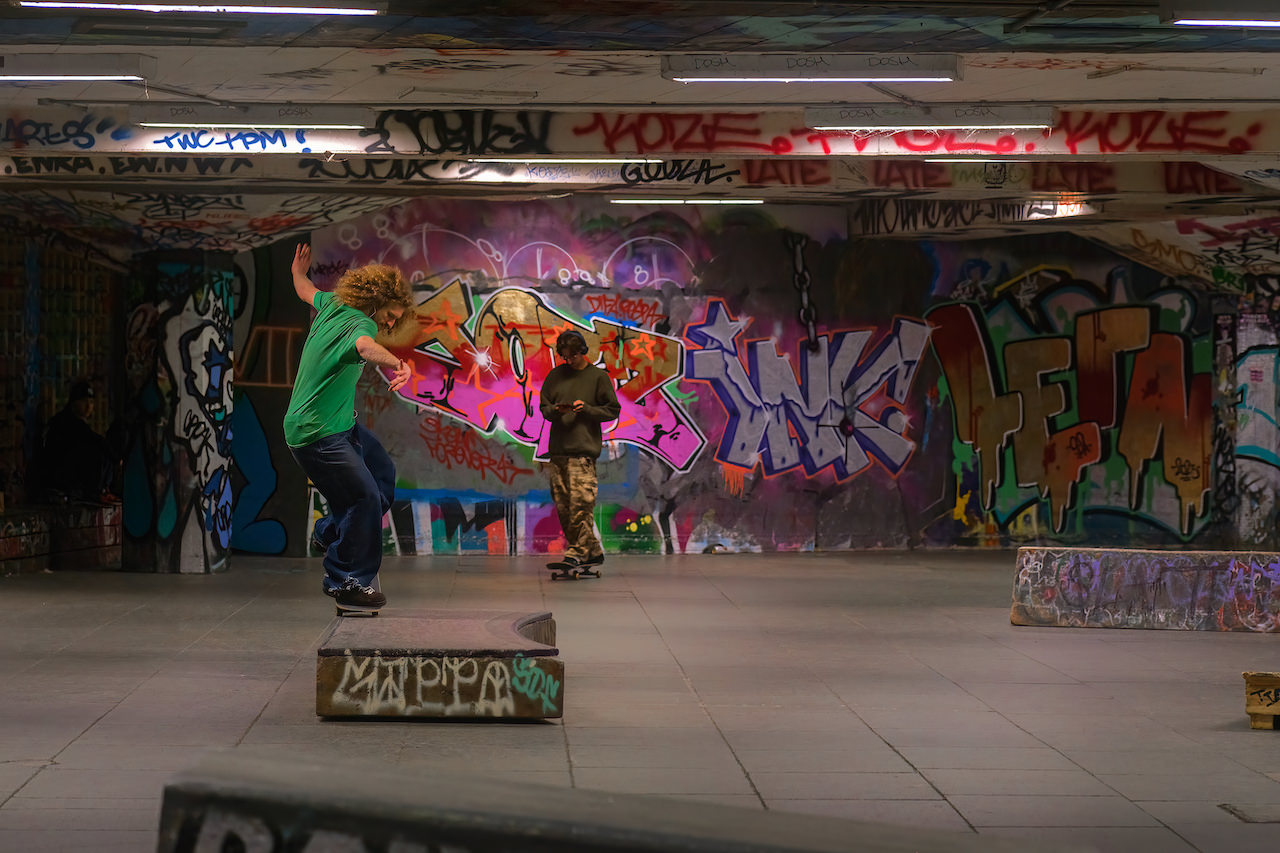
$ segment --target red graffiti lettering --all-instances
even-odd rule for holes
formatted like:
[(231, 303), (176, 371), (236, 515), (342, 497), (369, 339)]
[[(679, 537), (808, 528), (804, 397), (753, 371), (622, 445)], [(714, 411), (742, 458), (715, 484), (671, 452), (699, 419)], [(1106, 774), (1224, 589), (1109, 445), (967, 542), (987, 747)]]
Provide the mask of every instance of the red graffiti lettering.
[(1207, 248), (1232, 245), (1245, 252), (1250, 240), (1270, 240), (1280, 236), (1280, 216), (1272, 216), (1232, 222), (1219, 227), (1205, 223), (1193, 218), (1177, 220), (1178, 231), (1182, 234), (1193, 234), (1202, 233), (1210, 235), (1208, 239), (1201, 240), (1200, 245)]
[(891, 160), (875, 160), (873, 181), (879, 186), (912, 189), (924, 189), (947, 188), (952, 186), (952, 172), (941, 164), (924, 163), (919, 161)]
[(1071, 153), (1121, 153), (1184, 152), (1226, 154), (1241, 154), (1254, 149), (1251, 139), (1260, 133), (1261, 125), (1253, 124), (1239, 134), (1231, 113), (1223, 111), (1173, 113), (1156, 111), (1123, 113), (1065, 112), (1060, 115), (1058, 128), (1065, 136), (1064, 144)]
[(483, 480), (491, 473), (501, 482), (509, 485), (518, 475), (535, 473), (533, 469), (520, 467), (501, 451), (496, 452), (480, 440), (474, 431), (451, 426), (438, 417), (425, 414), (419, 426), (419, 434), (427, 451), (435, 461), (451, 469), (456, 467), (478, 472)]
[(677, 153), (706, 153), (744, 151), (761, 151), (773, 154), (785, 154), (794, 150), (794, 142), (783, 137), (765, 139), (760, 127), (759, 114), (711, 113), (630, 113), (610, 114), (594, 113), (591, 123), (573, 128), (573, 133), (578, 136), (599, 135), (602, 146), (613, 154), (622, 151), (644, 154), (654, 152)]
[(901, 150), (913, 153), (977, 153), (1012, 154), (1018, 150), (1018, 138), (1014, 135), (999, 136), (994, 143), (981, 142), (964, 135), (949, 131), (944, 132), (928, 131), (904, 131), (891, 134), (891, 141)]
[(747, 184), (772, 184), (798, 186), (817, 186), (829, 184), (831, 180), (830, 166), (827, 162), (812, 160), (744, 160), (742, 164), (742, 172)]
[(1115, 169), (1110, 165), (1091, 163), (1066, 163), (1039, 162), (1031, 164), (1033, 190), (1045, 192), (1097, 193), (1111, 193), (1116, 191)]
[(1166, 191), (1175, 194), (1229, 194), (1242, 192), (1243, 188), (1233, 177), (1203, 164), (1190, 162), (1168, 162), (1163, 164), (1163, 173)]
[(661, 305), (656, 301), (640, 298), (629, 298), (624, 296), (609, 294), (589, 294), (586, 299), (592, 313), (605, 315), (615, 319), (632, 321), (638, 325), (651, 327), (667, 317), (661, 312)]

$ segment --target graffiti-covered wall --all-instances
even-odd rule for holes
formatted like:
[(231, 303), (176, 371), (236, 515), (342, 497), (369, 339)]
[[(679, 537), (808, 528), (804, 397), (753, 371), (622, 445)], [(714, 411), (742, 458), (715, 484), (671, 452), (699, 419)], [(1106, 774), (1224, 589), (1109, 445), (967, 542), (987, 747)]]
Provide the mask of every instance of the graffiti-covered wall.
[(123, 467), (124, 564), (129, 570), (165, 572), (207, 572), (227, 569), (231, 543), (233, 490), (231, 471), (233, 322), (237, 283), (229, 256), (188, 250), (143, 256), (133, 283), (127, 326), (128, 425)]
[[(387, 548), (412, 553), (556, 553), (564, 544), (540, 464), (549, 438), (537, 402), (559, 332), (577, 328), (616, 386), (623, 414), (607, 428), (596, 522), (610, 552), (679, 553), (903, 547), (1004, 547), (1026, 541), (1150, 546), (1264, 544), (1276, 515), (1275, 338), (1269, 318), (1067, 233), (971, 242), (850, 239), (844, 211), (834, 207), (637, 207), (567, 199), (522, 203), (417, 200), (314, 233), (314, 280), (328, 290), (345, 269), (374, 261), (397, 265), (414, 284), (415, 320), (387, 345), (414, 365), (413, 379), (395, 393), (371, 366), (358, 388), (357, 407), (398, 464), (397, 505), (387, 519)], [(255, 415), (254, 474), (271, 480), (238, 492), (236, 517), (260, 526), (250, 550), (298, 554), (320, 505), (299, 479), (281, 439), (279, 422), (306, 325), (252, 308), (241, 320), (250, 355), (250, 399), (269, 387), (279, 399)], [(287, 292), (291, 245), (254, 253), (253, 292)]]
[(1064, 235), (1057, 238), (1007, 241), (995, 246), (936, 244), (929, 247), (939, 272), (928, 316), (934, 352), (943, 374), (938, 387), (953, 422), (952, 449), (957, 480), (954, 534), (938, 537), (970, 539), (988, 530), (1005, 541), (1032, 537), (1115, 545), (1183, 542), (1197, 537), (1213, 520), (1214, 385), (1209, 300), (1145, 268), (1124, 261), (1105, 250)]

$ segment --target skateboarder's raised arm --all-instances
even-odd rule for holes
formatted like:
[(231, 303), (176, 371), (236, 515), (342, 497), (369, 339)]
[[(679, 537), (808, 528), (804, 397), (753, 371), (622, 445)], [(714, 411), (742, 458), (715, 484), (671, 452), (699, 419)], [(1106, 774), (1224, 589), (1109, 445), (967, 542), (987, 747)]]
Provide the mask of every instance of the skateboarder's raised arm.
[(318, 290), (311, 281), (308, 274), (311, 266), (311, 250), (309, 244), (298, 244), (291, 267), (293, 285), (298, 298), (314, 308), (314, 299)]

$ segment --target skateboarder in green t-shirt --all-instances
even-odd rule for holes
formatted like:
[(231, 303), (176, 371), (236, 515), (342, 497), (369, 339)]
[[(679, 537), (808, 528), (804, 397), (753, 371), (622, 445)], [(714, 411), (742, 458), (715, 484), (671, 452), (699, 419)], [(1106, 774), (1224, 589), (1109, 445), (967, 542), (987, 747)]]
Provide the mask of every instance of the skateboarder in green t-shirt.
[(291, 268), (293, 284), (298, 297), (317, 311), (306, 339), (284, 424), (284, 436), (293, 456), (329, 504), (329, 514), (316, 522), (312, 538), (324, 552), (324, 592), (336, 599), (340, 612), (377, 612), (387, 601), (375, 584), (382, 557), (382, 518), (394, 499), (395, 465), (374, 434), (355, 420), (355, 389), (365, 362), (394, 370), (389, 389), (399, 389), (413, 375), (409, 365), (373, 339), (379, 332), (392, 332), (410, 313), (410, 290), (399, 270), (383, 264), (370, 264), (345, 272), (331, 293), (318, 290), (307, 276), (312, 262), (310, 246), (298, 245)]

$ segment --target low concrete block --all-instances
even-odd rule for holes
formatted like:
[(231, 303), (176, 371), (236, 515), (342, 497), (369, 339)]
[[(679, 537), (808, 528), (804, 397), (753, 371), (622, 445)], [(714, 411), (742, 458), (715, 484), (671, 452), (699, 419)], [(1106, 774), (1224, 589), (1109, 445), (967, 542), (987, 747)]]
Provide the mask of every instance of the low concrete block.
[(427, 610), (368, 618), (346, 617), (335, 619), (318, 650), (316, 714), (326, 717), (478, 717), (509, 719), (554, 719), (563, 715), (564, 668), (555, 646), (555, 624), (551, 614), (464, 610)]
[(233, 753), (214, 754), (172, 779), (164, 788), (158, 853), (273, 853), (291, 851), (386, 851), (390, 853), (576, 853), (595, 851), (718, 853), (749, 851), (756, 853), (980, 853), (1010, 853), (1032, 849), (1042, 853), (1079, 849), (1044, 838), (998, 838), (824, 817), (539, 785), (512, 779), (491, 779), (343, 761), (340, 766), (298, 761), (274, 761)]
[(1246, 712), (1250, 717), (1252, 729), (1276, 729), (1275, 720), (1280, 714), (1280, 672), (1250, 672), (1241, 673), (1245, 681), (1246, 701)]
[(1034, 626), (1144, 628), (1157, 629), (1270, 632), (1280, 631), (1280, 554), (1267, 552), (1195, 551), (1025, 547), (1018, 550), (1011, 614), (1012, 624)]

